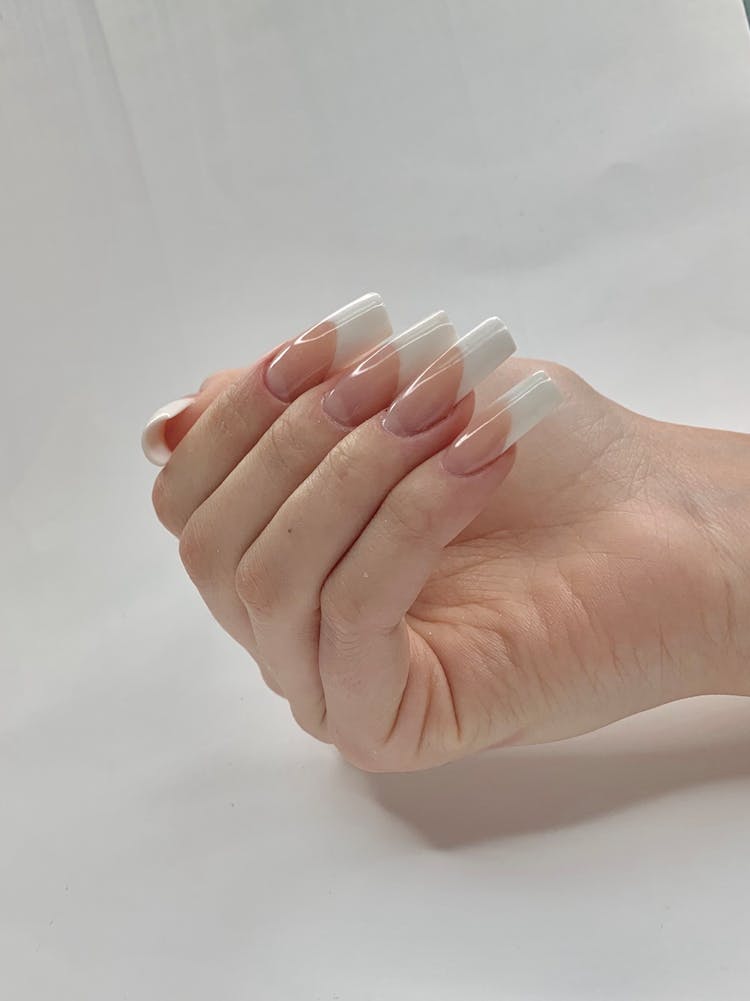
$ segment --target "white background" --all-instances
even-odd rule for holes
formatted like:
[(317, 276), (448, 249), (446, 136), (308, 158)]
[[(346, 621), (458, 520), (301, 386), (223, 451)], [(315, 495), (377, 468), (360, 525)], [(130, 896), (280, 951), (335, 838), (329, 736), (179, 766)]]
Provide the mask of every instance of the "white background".
[(746, 999), (750, 988), (750, 703), (726, 699), (685, 702), (556, 746), (495, 753), (422, 775), (366, 776), (296, 730), (285, 704), (264, 689), (247, 657), (213, 622), (179, 566), (175, 542), (157, 523), (148, 499), (154, 471), (139, 454), (140, 426), (158, 404), (193, 390), (211, 370), (244, 363), (364, 290), (381, 291), (398, 327), (444, 306), (462, 330), (494, 311), (507, 319), (523, 353), (567, 363), (620, 402), (661, 418), (750, 431), (747, 378), (750, 355), (750, 45), (739, 0), (109, 0), (0, 0), (0, 222), (2, 661), (0, 672), (0, 996), (8, 1001), (254, 999), (349, 1001), (528, 999)]

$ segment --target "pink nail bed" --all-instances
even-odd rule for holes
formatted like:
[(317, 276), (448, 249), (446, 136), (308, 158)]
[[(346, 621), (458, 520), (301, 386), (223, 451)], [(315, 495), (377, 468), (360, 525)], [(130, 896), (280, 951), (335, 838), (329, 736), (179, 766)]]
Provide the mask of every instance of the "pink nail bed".
[(456, 341), (456, 333), (445, 312), (439, 311), (390, 339), (365, 358), (355, 369), (342, 377), (323, 399), (323, 409), (340, 424), (353, 427), (372, 416), (391, 402), (394, 396)]
[(391, 405), (383, 420), (384, 427), (396, 435), (414, 434), (424, 430), (445, 417), (455, 405), (495, 369), (510, 357), (516, 349), (512, 336), (499, 318), (491, 317), (474, 328), (443, 353), (406, 388)]
[(273, 394), (285, 402), (291, 401), (326, 378), (331, 372), (349, 365), (365, 352), (392, 335), (392, 330), (389, 318), (381, 297), (374, 293), (369, 293), (346, 305), (311, 327), (282, 349), (270, 363), (265, 374), (266, 385)]

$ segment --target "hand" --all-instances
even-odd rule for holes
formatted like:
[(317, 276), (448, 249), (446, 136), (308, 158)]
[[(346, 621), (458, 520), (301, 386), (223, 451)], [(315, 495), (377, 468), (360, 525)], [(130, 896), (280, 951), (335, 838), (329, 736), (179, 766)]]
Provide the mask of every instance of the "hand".
[[(517, 448), (506, 445), (549, 408), (554, 390), (539, 377), (524, 398), (484, 412), (471, 391), (458, 404), (460, 371), (472, 370), (474, 384), (508, 352), (508, 337), (496, 326), (431, 370), (419, 393), (403, 394), (383, 421), (382, 412), (405, 381), (391, 349), (345, 376), (329, 374), (352, 360), (331, 346), (337, 324), (328, 318), (303, 345), (290, 345), (247, 369), (215, 374), (166, 426), (167, 444), (175, 450), (154, 484), (153, 501), (160, 520), (178, 537), (184, 565), (218, 622), (254, 656), (269, 686), (288, 699), (297, 722), (318, 738), (334, 743), (350, 761), (368, 770), (403, 770), (429, 767), (490, 746), (548, 741), (576, 734), (669, 700), (710, 692), (749, 692), (748, 514), (750, 493), (750, 446), (748, 437), (657, 423), (617, 406), (561, 366), (543, 363), (564, 396), (564, 404)], [(482, 385), (482, 399), (491, 399), (540, 367), (535, 361), (509, 360)], [(440, 313), (399, 352), (402, 369), (421, 338), (435, 357), (446, 321)], [(411, 360), (411, 377), (430, 360), (423, 347)], [(456, 446), (453, 442), (488, 418), (490, 422)]]

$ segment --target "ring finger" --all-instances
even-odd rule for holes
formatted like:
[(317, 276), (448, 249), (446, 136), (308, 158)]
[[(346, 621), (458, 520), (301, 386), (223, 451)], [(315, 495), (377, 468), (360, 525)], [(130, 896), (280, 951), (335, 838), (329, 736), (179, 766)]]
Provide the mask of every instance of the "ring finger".
[(230, 380), (204, 410), (172, 451), (168, 439), (173, 426), (194, 416), (195, 406), (180, 400), (154, 415), (144, 433), (144, 448), (154, 462), (165, 465), (154, 482), (153, 501), (160, 520), (174, 534), (179, 536), (192, 513), (216, 489), (285, 409), (290, 402), (335, 371), (344, 369), (365, 352), (391, 335), (390, 322), (380, 295), (368, 294), (343, 307), (245, 370), (238, 370), (238, 378)]
[(345, 376), (308, 390), (287, 407), (224, 481), (190, 517), (181, 535), (180, 553), (187, 570), (214, 616), (238, 641), (255, 653), (254, 633), (246, 609), (236, 594), (235, 577), (240, 559), (282, 505), (334, 447), (351, 432), (352, 428), (387, 406), (394, 396), (451, 345), (456, 343), (456, 333), (444, 312), (438, 312), (389, 340)]
[[(396, 399), (383, 419), (373, 416), (328, 452), (318, 467), (282, 505), (276, 515), (243, 556), (236, 573), (237, 591), (248, 611), (258, 649), (280, 683), (300, 725), (319, 736), (324, 736), (325, 703), (318, 668), (318, 637), (321, 589), (328, 575), (363, 530), (394, 486), (419, 464), (450, 442), (472, 417), (473, 401), (469, 395), (475, 386), (510, 356), (515, 346), (506, 328), (494, 317), (473, 330), (440, 357)], [(361, 408), (363, 393), (355, 393), (356, 374), (342, 378), (323, 401), (324, 409), (340, 407), (343, 400), (354, 399)]]

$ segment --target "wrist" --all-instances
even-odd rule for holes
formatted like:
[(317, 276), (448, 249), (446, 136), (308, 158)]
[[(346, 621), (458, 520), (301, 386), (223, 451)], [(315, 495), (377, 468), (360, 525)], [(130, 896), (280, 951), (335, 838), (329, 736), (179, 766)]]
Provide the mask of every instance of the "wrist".
[(670, 491), (676, 507), (676, 515), (693, 533), (690, 585), (696, 596), (695, 619), (689, 631), (695, 646), (697, 670), (688, 680), (689, 694), (727, 694), (750, 695), (750, 435), (674, 425), (661, 425), (664, 452), (664, 468), (669, 471)]

